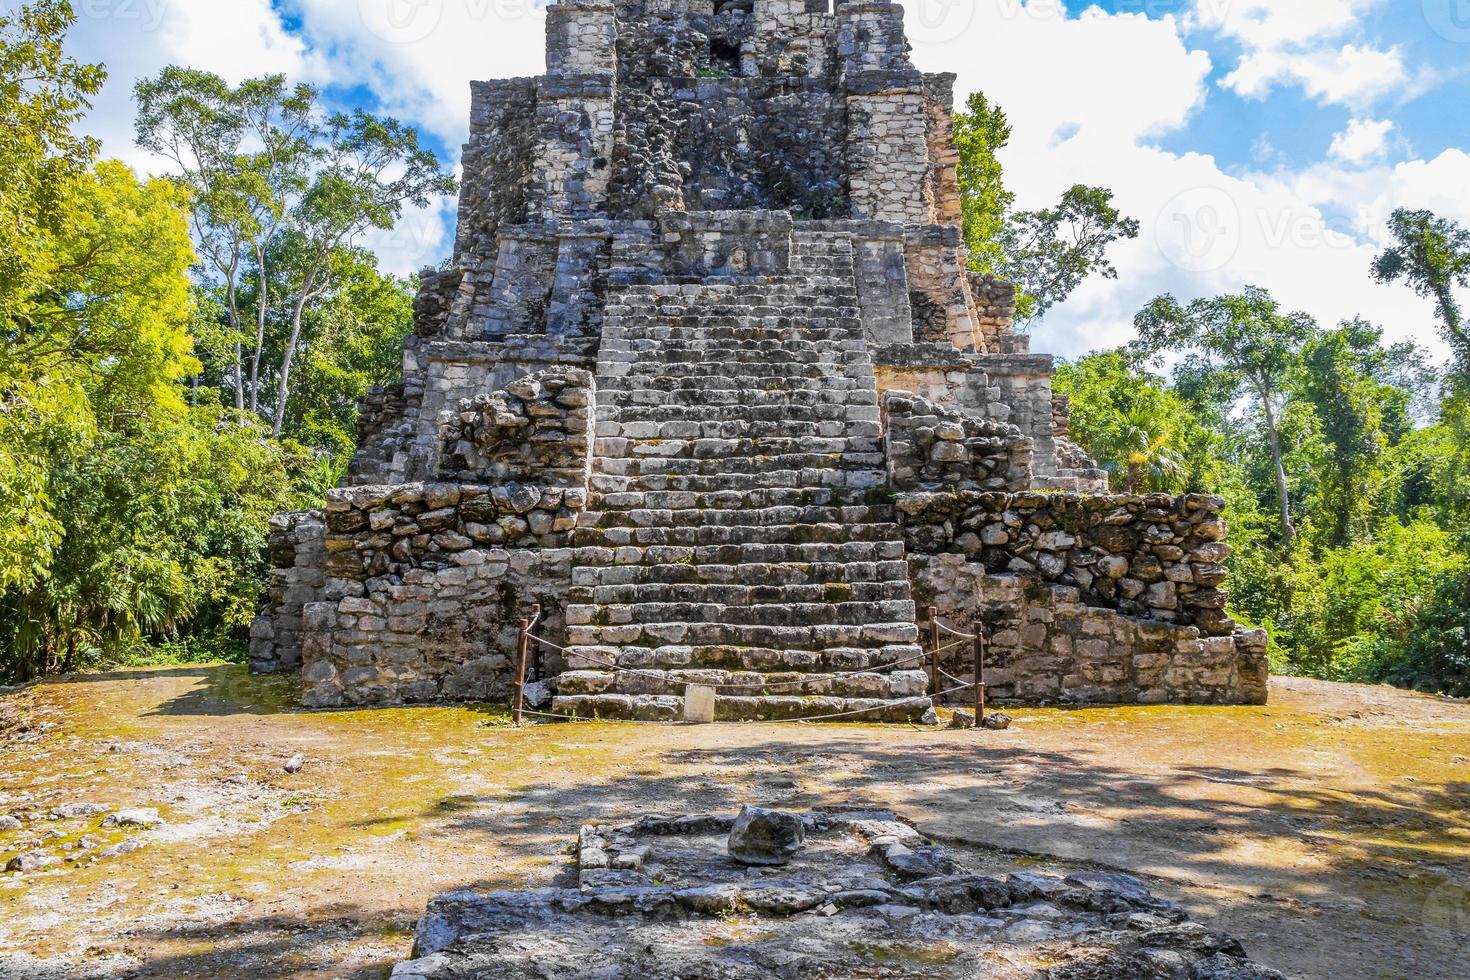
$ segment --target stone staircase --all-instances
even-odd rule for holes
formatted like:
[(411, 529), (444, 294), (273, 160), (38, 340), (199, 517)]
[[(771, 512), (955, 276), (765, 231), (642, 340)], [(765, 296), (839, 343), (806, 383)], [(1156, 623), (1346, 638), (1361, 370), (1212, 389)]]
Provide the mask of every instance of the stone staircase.
[(683, 717), (683, 691), (688, 684), (715, 686), (717, 720), (785, 719), (846, 714), (859, 721), (917, 719), (930, 706), (901, 536), (887, 491), (874, 374), (859, 318), (850, 239), (841, 234), (796, 233), (790, 277), (626, 285), (610, 289), (598, 374), (598, 423), (590, 505), (575, 533), (567, 671), (558, 677), (554, 713), (661, 721)]

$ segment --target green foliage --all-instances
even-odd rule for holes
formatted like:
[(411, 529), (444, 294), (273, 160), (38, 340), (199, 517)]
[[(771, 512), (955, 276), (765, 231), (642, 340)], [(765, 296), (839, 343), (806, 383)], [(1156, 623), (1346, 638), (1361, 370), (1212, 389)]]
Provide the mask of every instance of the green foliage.
[(1297, 531), (1292, 512), (1292, 496), (1284, 459), (1282, 418), (1289, 382), (1304, 344), (1317, 328), (1314, 320), (1305, 313), (1284, 313), (1266, 290), (1249, 286), (1241, 294), (1199, 299), (1183, 306), (1169, 294), (1156, 298), (1134, 318), (1139, 337), (1133, 348), (1142, 355), (1157, 358), (1166, 353), (1183, 356), (1181, 373), (1194, 376), (1190, 386), (1229, 402), (1247, 396), (1260, 413), (1274, 472), (1282, 540), (1289, 545), (1296, 540)]
[(138, 144), (168, 157), (180, 168), (179, 182), (194, 200), (194, 236), (201, 253), (206, 284), (214, 289), (225, 320), (209, 347), (217, 360), (208, 374), (237, 404), (269, 420), (272, 436), (281, 437), (303, 387), (296, 372), (298, 356), (311, 343), (314, 314), (345, 288), (362, 258), (356, 242), (366, 231), (391, 229), (406, 205), (424, 206), (435, 196), (453, 192), (457, 185), (432, 152), (420, 146), (417, 132), (394, 119), (378, 117), (363, 111), (324, 113), (319, 89), (306, 85), (290, 86), (281, 75), (249, 79), (234, 88), (209, 72), (170, 67), (136, 86)]
[(1112, 191), (1078, 184), (1067, 190), (1056, 207), (1011, 215), (1000, 243), (1005, 258), (998, 268), (1000, 275), (1020, 285), (1025, 301), (1018, 306), (1018, 318), (1023, 321), (1040, 318), (1053, 307), (1064, 302), (1088, 278), (1094, 275), (1115, 280), (1119, 273), (1107, 257), (1108, 248), (1120, 240), (1138, 238), (1141, 223), (1123, 215), (1112, 203)]
[(954, 115), (953, 139), (959, 155), (957, 178), (961, 193), (964, 238), (969, 245), (972, 265), (978, 271), (996, 275), (1004, 260), (1001, 242), (1015, 196), (1005, 189), (1002, 168), (997, 155), (1008, 143), (1011, 135), (1011, 126), (1002, 108), (991, 104), (984, 94), (977, 92), (969, 97), (966, 111)]
[(64, 4), (36, 4), (0, 27), (4, 113), (31, 133), (7, 133), (2, 152), (24, 191), (4, 204), (17, 209), (29, 237), (23, 271), (6, 270), (0, 332), (0, 676), (31, 676), (40, 671), (78, 668), (130, 650), (143, 639), (174, 634), (187, 624), (197, 636), (237, 632), (253, 612), (264, 576), (262, 544), (268, 515), (288, 501), (281, 455), (254, 421), (221, 408), (212, 393), (190, 387), (201, 366), (193, 355), (190, 268), (193, 260), (185, 192), (169, 182), (139, 180), (120, 163), (91, 161), (91, 144), (70, 138), (69, 128), (100, 81), (100, 70), (70, 63), (59, 51), (71, 14)]
[(1470, 456), (1461, 387), (1453, 387), (1439, 404), (1440, 380), (1411, 345), (1384, 346), (1379, 328), (1357, 319), (1323, 331), (1307, 314), (1285, 314), (1265, 291), (1252, 288), (1239, 295), (1197, 300), (1186, 305), (1162, 296), (1140, 313), (1133, 357), (1169, 357), (1173, 383), (1161, 391), (1159, 381), (1132, 371), (1129, 356), (1118, 352), (1087, 359), (1061, 375), (1074, 397), (1074, 429), (1108, 450), (1107, 423), (1123, 429), (1137, 405), (1143, 420), (1178, 418), (1170, 398), (1213, 437), (1210, 443), (1231, 526), (1231, 606), (1239, 619), (1271, 630), (1277, 669), (1335, 680), (1389, 682), (1443, 691), (1469, 691), (1466, 599), (1470, 597), (1470, 538), (1464, 487)]
[(1390, 283), (1403, 278), (1418, 295), (1435, 300), (1437, 317), (1454, 354), (1461, 375), (1470, 375), (1470, 331), (1466, 327), (1461, 307), (1454, 293), (1455, 289), (1470, 287), (1470, 230), (1427, 211), (1414, 211), (1400, 208), (1391, 217), (1388, 227), (1395, 243), (1375, 258), (1372, 272), (1377, 282)]
[(1093, 354), (1059, 368), (1054, 389), (1072, 400), (1071, 426), (1074, 439), (1110, 473), (1115, 490), (1136, 492), (1203, 490), (1218, 485), (1218, 466), (1215, 461), (1220, 440), (1199, 424), (1190, 405), (1160, 378), (1147, 372), (1137, 357), (1124, 349)]
[(997, 154), (1008, 144), (1012, 129), (1003, 108), (991, 103), (983, 93), (973, 93), (965, 110), (954, 116), (954, 140), (958, 155), (957, 176), (963, 211), (963, 232), (973, 270), (1006, 278), (1018, 286), (1017, 320), (1025, 326), (1067, 300), (1088, 277), (1117, 278), (1117, 270), (1107, 258), (1108, 249), (1120, 240), (1137, 238), (1140, 222), (1123, 215), (1113, 204), (1111, 190), (1079, 184), (1067, 190), (1054, 208), (1014, 212), (1014, 195), (1004, 187), (1004, 171)]

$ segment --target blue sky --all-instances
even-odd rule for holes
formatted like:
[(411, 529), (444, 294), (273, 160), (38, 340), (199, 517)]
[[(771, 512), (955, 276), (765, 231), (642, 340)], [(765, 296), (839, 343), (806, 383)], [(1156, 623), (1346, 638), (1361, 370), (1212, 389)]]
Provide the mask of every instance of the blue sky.
[[(1191, 298), (1257, 283), (1328, 323), (1359, 314), (1381, 323), (1390, 337), (1436, 343), (1431, 306), (1402, 287), (1375, 286), (1367, 271), (1394, 206), (1428, 207), (1470, 223), (1470, 0), (905, 0), (916, 62), (925, 70), (958, 72), (960, 93), (981, 89), (1008, 109), (1016, 133), (1002, 160), (1021, 207), (1045, 207), (1074, 182), (1104, 185), (1143, 226), (1141, 237), (1116, 249), (1119, 280), (1090, 282), (1037, 328), (1036, 347), (1071, 355), (1129, 340), (1133, 312), (1160, 291)], [(131, 146), (131, 83), (171, 62), (211, 69), (233, 80), (274, 70), (324, 85), (338, 101), (394, 114), (419, 126), (427, 141), (456, 162), (467, 124), (468, 81), (542, 71), (544, 2), (536, 0), (73, 0), (81, 18), (74, 38), (77, 54), (107, 62), (113, 79), (88, 124), (110, 152), (147, 171), (160, 166)], [(371, 241), (386, 267), (400, 272), (439, 261), (449, 250), (455, 202), (445, 200)]]

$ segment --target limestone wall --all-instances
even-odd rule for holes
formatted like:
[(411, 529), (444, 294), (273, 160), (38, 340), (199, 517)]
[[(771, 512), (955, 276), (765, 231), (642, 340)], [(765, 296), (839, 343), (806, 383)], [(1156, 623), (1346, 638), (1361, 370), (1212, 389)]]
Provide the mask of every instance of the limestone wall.
[[(1265, 704), (1268, 693), (1267, 635), (1261, 630), (1242, 630), (1226, 636), (1206, 636), (1198, 627), (1132, 617), (1082, 602), (1080, 590), (1018, 574), (988, 575), (984, 566), (954, 554), (914, 555), (909, 560), (915, 598), (921, 607), (936, 605), (943, 622), (966, 632), (983, 623), (990, 641), (986, 659), (987, 696), (994, 702), (1100, 704)], [(973, 678), (973, 650), (968, 642), (943, 654), (944, 670), (967, 682)]]
[[(536, 602), (543, 606), (544, 626), (537, 633), (563, 644), (567, 592), (570, 586), (570, 533), (587, 501), (585, 489), (514, 483), (491, 486), (442, 483), (334, 490), (325, 507), (327, 599), (306, 607), (307, 641), (304, 648), (306, 704), (316, 707), (440, 700), (502, 700), (512, 685), (511, 664), (519, 622)], [(560, 661), (543, 650), (538, 674), (559, 672)]]
[[(1031, 493), (962, 492), (901, 494), (898, 500), (917, 604), (937, 606), (942, 620), (964, 631), (982, 622), (991, 638), (997, 697), (1098, 702), (1264, 703), (1268, 670), (1265, 633), (1241, 630), (1225, 611), (1228, 547), (1220, 498), (1199, 495), (1095, 496)], [(957, 653), (956, 670), (970, 653)]]
[(521, 378), (500, 390), (460, 401), (457, 411), (444, 412), (440, 419), (440, 477), (459, 481), (491, 483), (536, 480), (563, 487), (586, 486), (595, 412), (593, 375), (584, 370), (551, 369)]
[(271, 518), (268, 548), (272, 568), (265, 611), (254, 620), (251, 627), (250, 668), (253, 673), (272, 673), (298, 669), (302, 662), (305, 607), (322, 599), (325, 587), (326, 527), (320, 511), (282, 513)]
[(955, 489), (1024, 490), (1032, 486), (1032, 445), (1014, 426), (947, 408), (907, 392), (886, 391), (882, 399), (886, 453), (891, 487), (900, 493), (923, 490)]

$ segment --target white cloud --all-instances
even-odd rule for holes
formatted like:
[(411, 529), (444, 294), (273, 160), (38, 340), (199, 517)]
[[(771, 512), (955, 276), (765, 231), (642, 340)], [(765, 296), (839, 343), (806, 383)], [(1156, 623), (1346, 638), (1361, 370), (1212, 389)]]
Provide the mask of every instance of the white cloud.
[[(1325, 323), (1361, 314), (1383, 324), (1391, 338), (1436, 342), (1432, 308), (1406, 289), (1377, 286), (1368, 273), (1388, 214), (1399, 202), (1433, 208), (1470, 183), (1470, 158), (1456, 151), (1428, 164), (1348, 167), (1336, 161), (1302, 173), (1228, 174), (1211, 155), (1170, 153), (1150, 143), (1157, 135), (1180, 129), (1205, 100), (1210, 58), (1184, 41), (1189, 26), (1180, 20), (1092, 11), (1079, 18), (1003, 15), (1003, 3), (981, 3), (966, 29), (934, 43), (916, 43), (915, 57), (926, 70), (959, 70), (958, 97), (982, 89), (1008, 110), (1015, 132), (1002, 160), (1022, 208), (1050, 205), (1067, 186), (1079, 181), (1112, 188), (1119, 208), (1143, 222), (1139, 239), (1117, 245), (1112, 256), (1121, 273), (1117, 281), (1092, 279), (1039, 326), (1035, 349), (1073, 355), (1126, 342), (1133, 337), (1132, 317), (1151, 297), (1167, 291), (1186, 299), (1254, 285), (1268, 288), (1287, 306), (1306, 310)], [(1233, 32), (1252, 41), (1309, 39), (1312, 31), (1343, 29), (1366, 4), (1278, 4), (1274, 0), (1237, 7), (1237, 16), (1256, 10), (1256, 18), (1232, 21)], [(1035, 64), (1065, 64), (1086, 86), (1036, 86)], [(1068, 123), (1079, 127), (1071, 139), (1057, 143), (1050, 136)], [(1453, 216), (1470, 205), (1462, 200), (1443, 211)]]
[(1385, 155), (1388, 148), (1388, 136), (1395, 126), (1392, 121), (1354, 118), (1350, 121), (1346, 129), (1335, 136), (1329, 149), (1329, 156), (1350, 164), (1361, 164)]
[(69, 37), (68, 51), (79, 60), (104, 63), (110, 77), (86, 122), (87, 129), (102, 140), (104, 154), (122, 159), (143, 172), (158, 172), (160, 161), (134, 148), (132, 87), (142, 78), (152, 76), (167, 65), (176, 64), (214, 71), (233, 83), (253, 75), (281, 72), (296, 80), (323, 81), (329, 77), (328, 62), (309, 50), (302, 40), (288, 32), (268, 0), (233, 0), (229, 4), (204, 0), (80, 0), (73, 4), (78, 19)]
[(543, 73), (544, 69), (545, 0), (288, 0), (305, 38), (317, 49), (329, 53), (338, 75), (367, 87), (381, 103), (383, 110), (412, 120), (456, 148), (467, 136), (470, 81)]
[(1188, 29), (1210, 32), (1238, 43), (1243, 50), (1237, 65), (1219, 84), (1246, 98), (1264, 98), (1276, 87), (1297, 85), (1313, 98), (1328, 103), (1363, 107), (1383, 95), (1406, 90), (1412, 82), (1400, 48), (1383, 49), (1366, 44), (1354, 35), (1361, 33), (1362, 16), (1386, 0), (1196, 0), (1185, 22)]
[(1221, 81), (1221, 85), (1246, 98), (1264, 98), (1274, 87), (1291, 84), (1300, 85), (1308, 95), (1327, 103), (1361, 106), (1380, 96), (1404, 89), (1409, 79), (1401, 50), (1396, 47), (1385, 50), (1350, 44), (1337, 49), (1322, 48), (1306, 51), (1265, 50), (1243, 57), (1236, 69)]
[(1247, 48), (1259, 50), (1299, 45), (1341, 35), (1356, 25), (1363, 14), (1384, 0), (1195, 0), (1189, 21), (1191, 27), (1215, 31), (1238, 41)]

